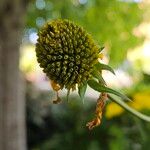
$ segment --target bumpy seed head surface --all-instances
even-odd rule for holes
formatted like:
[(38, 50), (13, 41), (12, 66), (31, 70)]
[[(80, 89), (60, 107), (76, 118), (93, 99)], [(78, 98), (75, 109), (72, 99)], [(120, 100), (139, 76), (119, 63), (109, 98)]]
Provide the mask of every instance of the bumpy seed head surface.
[(55, 83), (59, 84), (62, 88), (64, 87), (69, 90), (75, 88), (76, 84), (81, 85), (90, 78), (90, 74), (93, 68), (93, 67), (98, 60), (99, 48), (90, 35), (81, 27), (67, 20), (62, 20), (61, 19), (57, 20), (51, 21), (45, 24), (38, 34), (39, 37), (36, 46), (36, 50), (37, 60), (40, 65), (43, 69), (43, 70), (49, 78), (49, 79), (54, 80)]

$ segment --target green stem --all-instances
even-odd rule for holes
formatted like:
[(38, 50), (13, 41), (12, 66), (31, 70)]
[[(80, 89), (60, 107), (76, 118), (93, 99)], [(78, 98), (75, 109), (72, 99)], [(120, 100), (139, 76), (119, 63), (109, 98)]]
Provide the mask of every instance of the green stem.
[(108, 94), (108, 98), (112, 101), (116, 103), (129, 112), (139, 118), (145, 121), (150, 122), (150, 117), (143, 114), (137, 111), (129, 106), (124, 102), (118, 99), (115, 99), (109, 95)]

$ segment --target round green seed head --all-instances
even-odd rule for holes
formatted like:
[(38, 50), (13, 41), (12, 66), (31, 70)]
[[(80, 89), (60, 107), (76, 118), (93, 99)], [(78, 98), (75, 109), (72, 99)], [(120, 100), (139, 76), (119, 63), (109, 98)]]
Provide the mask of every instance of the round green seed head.
[(98, 61), (99, 48), (90, 35), (81, 27), (68, 20), (63, 20), (59, 19), (57, 20), (51, 21), (45, 24), (38, 34), (38, 38), (36, 46), (36, 50), (37, 60), (40, 65), (40, 67), (42, 67), (44, 72), (45, 72), (49, 79), (54, 80), (55, 83), (59, 84), (62, 88), (64, 87), (69, 90), (77, 85), (79, 86), (83, 84), (83, 82), (87, 81), (90, 77), (93, 67)]

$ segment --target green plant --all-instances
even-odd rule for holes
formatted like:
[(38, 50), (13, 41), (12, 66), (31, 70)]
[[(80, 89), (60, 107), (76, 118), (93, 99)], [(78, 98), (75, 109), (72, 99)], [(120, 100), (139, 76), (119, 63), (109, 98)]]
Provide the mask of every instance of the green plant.
[(95, 117), (91, 122), (87, 123), (88, 129), (93, 129), (94, 127), (100, 125), (101, 121), (103, 109), (105, 105), (105, 101), (109, 98), (111, 100), (115, 102), (133, 114), (142, 119), (150, 122), (150, 117), (144, 115), (140, 113), (128, 106), (125, 102), (114, 98), (107, 93), (110, 93), (120, 97), (121, 99), (130, 101), (130, 99), (124, 95), (112, 89), (108, 88), (102, 76), (102, 70), (106, 70), (110, 71), (114, 73), (113, 69), (107, 65), (100, 63), (99, 58), (103, 58), (101, 52), (104, 48), (98, 46), (93, 39), (90, 34), (89, 34), (81, 27), (72, 22), (67, 20), (58, 19), (49, 22), (45, 24), (43, 28), (39, 32), (39, 36), (38, 41), (36, 45), (36, 51), (37, 59), (39, 63), (43, 70), (51, 81), (52, 87), (57, 93), (57, 99), (53, 103), (59, 103), (61, 100), (58, 94), (58, 90), (65, 88), (68, 90), (67, 98), (69, 96), (70, 90), (76, 90), (76, 86), (78, 88), (78, 92), (82, 100), (84, 99), (85, 92), (88, 85), (93, 89), (101, 93), (97, 101)]

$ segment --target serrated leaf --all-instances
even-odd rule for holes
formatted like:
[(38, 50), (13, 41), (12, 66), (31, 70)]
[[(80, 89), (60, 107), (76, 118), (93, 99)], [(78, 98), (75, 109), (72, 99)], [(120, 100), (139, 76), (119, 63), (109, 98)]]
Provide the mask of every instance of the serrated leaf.
[(87, 82), (85, 83), (81, 86), (78, 87), (78, 93), (80, 97), (84, 104), (84, 98), (87, 87)]
[(113, 94), (117, 96), (118, 96), (124, 100), (131, 101), (128, 97), (119, 92), (105, 86), (98, 83), (97, 81), (93, 80), (89, 80), (88, 83), (89, 86), (93, 89), (99, 92), (104, 92)]
[(126, 110), (130, 113), (141, 119), (145, 121), (150, 122), (150, 117), (139, 112), (134, 109), (128, 105), (124, 102), (118, 99), (116, 99), (112, 97), (109, 95), (108, 94), (108, 98), (112, 101), (116, 103)]
[(92, 76), (98, 80), (101, 84), (106, 85), (106, 83), (99, 71), (95, 70), (91, 73), (92, 75)]
[(107, 70), (114, 74), (115, 76), (115, 73), (113, 69), (109, 66), (105, 64), (103, 64), (99, 62), (94, 66), (99, 70)]

